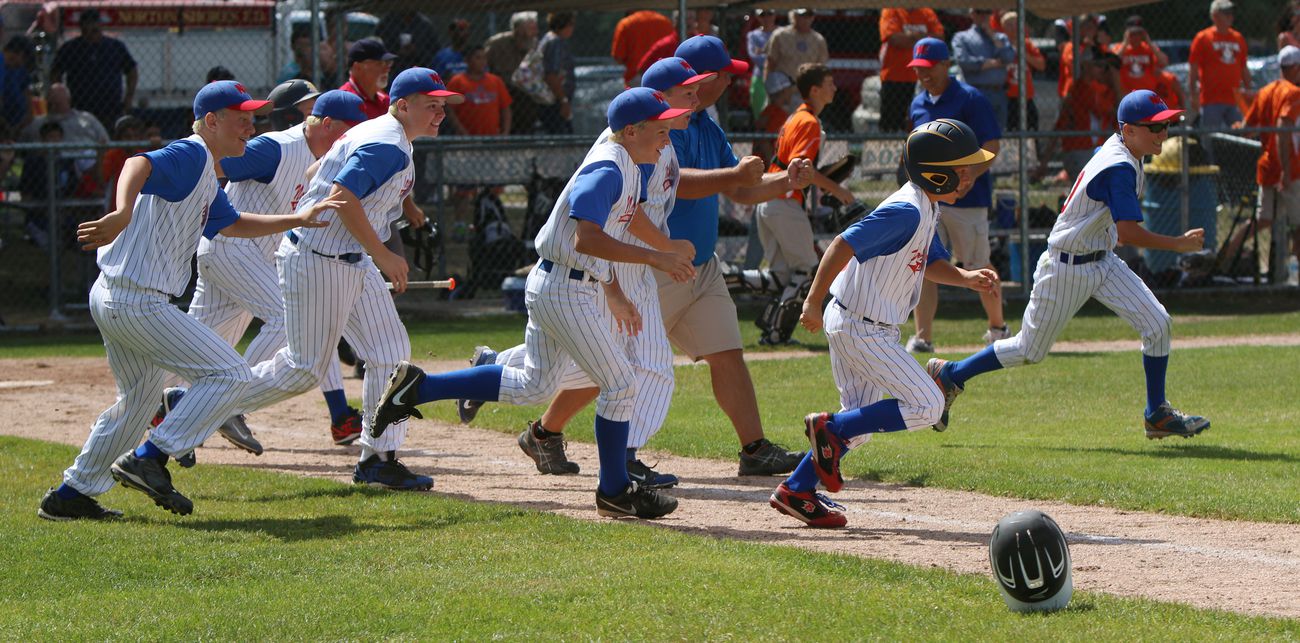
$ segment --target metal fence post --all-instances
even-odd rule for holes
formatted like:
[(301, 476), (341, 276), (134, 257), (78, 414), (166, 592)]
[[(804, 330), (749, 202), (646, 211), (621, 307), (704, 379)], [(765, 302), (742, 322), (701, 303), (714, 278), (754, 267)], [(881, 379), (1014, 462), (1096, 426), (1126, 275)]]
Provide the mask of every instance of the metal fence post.
[(1028, 201), (1029, 187), (1027, 152), (1028, 147), (1027, 116), (1028, 95), (1027, 78), (1027, 62), (1025, 54), (1026, 39), (1024, 26), (1027, 20), (1025, 9), (1025, 0), (1017, 0), (1017, 80), (1019, 84), (1018, 99), (1018, 155), (1019, 193), (1018, 197), (1021, 252), (1022, 276), (1021, 290), (1023, 294), (1029, 294), (1031, 290), (1030, 276), (1029, 213)]
[[(320, 21), (321, 4), (320, 0), (311, 0), (310, 5), (310, 23), (309, 30), (311, 42), (311, 50), (312, 72), (311, 77), (313, 85), (319, 87), (321, 86), (320, 43), (321, 34), (319, 33)], [(292, 34), (289, 41), (292, 43)]]
[(432, 154), (433, 158), (434, 174), (432, 188), (435, 201), (436, 224), (439, 231), (438, 237), (440, 241), (439, 264), (438, 269), (440, 274), (447, 275), (447, 254), (445, 250), (449, 236), (453, 232), (444, 225), (444, 219), (443, 215), (446, 207), (446, 200), (443, 188), (444, 168), (444, 151), (443, 146), (438, 139), (434, 139)]
[(57, 194), (56, 158), (57, 150), (47, 148), (44, 159), (46, 172), (47, 228), (48, 246), (50, 261), (49, 290), (50, 320), (55, 321), (63, 321), (65, 317), (62, 312), (62, 283), (60, 266), (61, 260), (61, 243), (56, 200)]

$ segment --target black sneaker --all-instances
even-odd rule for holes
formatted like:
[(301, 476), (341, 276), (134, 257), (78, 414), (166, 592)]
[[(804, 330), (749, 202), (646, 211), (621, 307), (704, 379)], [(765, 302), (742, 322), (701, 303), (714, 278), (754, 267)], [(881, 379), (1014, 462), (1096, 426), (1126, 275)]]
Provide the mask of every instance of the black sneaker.
[(193, 509), (192, 501), (180, 493), (172, 486), (170, 474), (162, 461), (152, 458), (143, 458), (136, 456), (134, 452), (128, 452), (122, 456), (111, 466), (110, 471), (113, 478), (125, 487), (141, 491), (150, 497), (158, 506), (180, 515), (189, 515)]
[(377, 454), (357, 463), (354, 469), (354, 483), (380, 487), (393, 490), (422, 491), (430, 491), (434, 483), (433, 477), (414, 474), (401, 461), (396, 458), (394, 452), (388, 452), (388, 460), (382, 460)]
[(739, 454), (739, 461), (738, 476), (760, 476), (785, 474), (794, 470), (804, 457), (807, 452), (800, 452), (790, 451), (763, 438), (759, 448), (751, 455), (742, 450)]
[(659, 473), (638, 459), (628, 461), (626, 465), (629, 477), (632, 482), (648, 489), (664, 489), (676, 486), (679, 482), (678, 477), (672, 474)]
[(676, 499), (632, 482), (622, 494), (611, 497), (606, 496), (597, 489), (596, 494), (596, 508), (599, 515), (607, 517), (634, 517), (646, 519), (659, 518), (673, 512), (679, 503)]
[(375, 414), (375, 418), (370, 430), (373, 437), (377, 438), (381, 436), (389, 425), (412, 416), (423, 419), (422, 413), (416, 408), (418, 392), (414, 390), (426, 375), (420, 368), (408, 362), (403, 361), (399, 363), (389, 379), (387, 386), (380, 399)]
[(552, 436), (545, 439), (537, 438), (535, 432), (539, 422), (529, 422), (528, 428), (518, 436), (517, 442), (522, 451), (533, 460), (538, 471), (543, 474), (564, 475), (570, 475), (579, 473), (581, 467), (578, 463), (568, 460), (565, 450), (566, 444), (563, 435)]
[(124, 514), (120, 511), (106, 508), (99, 504), (94, 498), (80, 494), (72, 499), (65, 499), (58, 495), (54, 487), (47, 491), (41, 502), (37, 515), (44, 519), (54, 521), (67, 521), (80, 519), (97, 520), (108, 520), (120, 518)]

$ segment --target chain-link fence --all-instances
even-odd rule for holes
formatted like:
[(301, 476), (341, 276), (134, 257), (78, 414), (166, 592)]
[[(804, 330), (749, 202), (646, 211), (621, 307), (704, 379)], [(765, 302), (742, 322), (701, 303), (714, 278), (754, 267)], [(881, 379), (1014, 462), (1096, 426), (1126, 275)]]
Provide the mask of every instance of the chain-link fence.
[[(437, 229), (434, 235), (409, 234), (411, 258), (427, 276), (458, 275), (467, 286), (456, 297), (491, 296), (532, 261), (531, 240), (604, 121), (607, 103), (653, 61), (674, 51), (680, 31), (718, 34), (736, 58), (753, 62), (753, 73), (736, 77), (713, 109), (739, 154), (771, 155), (778, 129), (800, 101), (792, 81), (801, 62), (822, 62), (832, 71), (837, 92), (819, 116), (829, 141), (820, 154), (823, 163), (852, 152), (859, 164), (844, 184), (870, 206), (897, 187), (902, 132), (944, 99), (909, 66), (918, 39), (937, 36), (945, 44), (951, 77), (970, 84), (987, 101), (1002, 142), (987, 200), (993, 263), (1008, 281), (1027, 282), (1024, 266), (1040, 252), (1056, 214), (1090, 152), (1116, 129), (1115, 105), (1130, 89), (1149, 88), (1191, 115), (1157, 157), (1147, 159), (1144, 205), (1147, 227), (1167, 235), (1203, 226), (1208, 252), (1197, 255), (1119, 250), (1154, 287), (1277, 285), (1296, 278), (1288, 237), (1300, 200), (1287, 192), (1264, 203), (1272, 226), (1253, 226), (1261, 179), (1276, 182), (1278, 148), (1292, 148), (1288, 84), (1277, 56), (1281, 45), (1300, 42), (1294, 5), (1278, 2), (1226, 4), (1169, 0), (1093, 15), (1050, 20), (1031, 13), (1021, 21), (1000, 11), (871, 9), (761, 10), (764, 3), (694, 8), (685, 13), (606, 10), (598, 3), (577, 12), (533, 13), (528, 2), (331, 2), (262, 0), (56, 2), (0, 2), (5, 56), (0, 157), (4, 202), (0, 210), (0, 316), (11, 325), (77, 312), (96, 273), (92, 257), (74, 249), (74, 225), (100, 213), (126, 155), (188, 134), (193, 93), (212, 77), (234, 76), (258, 97), (286, 79), (304, 78), (326, 89), (349, 84), (369, 96), (405, 67), (430, 66), (471, 99), (452, 111), (438, 139), (417, 141), (415, 195)], [(753, 209), (724, 201), (720, 217), (722, 258), (751, 266), (762, 262), (761, 250), (750, 233)], [(384, 76), (353, 75), (348, 53), (355, 41), (378, 37), (396, 57)], [(808, 213), (823, 242), (843, 227), (842, 212), (810, 196)], [(1026, 96), (1028, 128), (1021, 128), (1015, 68), (1022, 24), (1032, 84)], [(1270, 158), (1258, 178), (1255, 167), (1262, 154)]]

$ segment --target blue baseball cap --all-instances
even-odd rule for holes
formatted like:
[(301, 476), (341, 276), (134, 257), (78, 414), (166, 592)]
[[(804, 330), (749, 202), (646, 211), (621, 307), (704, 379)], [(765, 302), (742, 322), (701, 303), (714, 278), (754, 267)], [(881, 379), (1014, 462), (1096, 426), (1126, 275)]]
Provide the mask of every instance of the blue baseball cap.
[(727, 71), (733, 74), (741, 74), (749, 71), (749, 62), (733, 60), (720, 39), (710, 35), (696, 35), (682, 42), (675, 51), (676, 56), (686, 60), (696, 70), (703, 73)]
[(224, 109), (234, 109), (240, 111), (253, 112), (257, 115), (264, 115), (270, 112), (274, 106), (270, 101), (252, 99), (242, 84), (236, 81), (215, 81), (204, 86), (197, 92), (193, 105), (193, 111), (196, 119), (200, 119), (208, 113), (218, 112)]
[(1119, 105), (1117, 114), (1119, 122), (1131, 124), (1148, 123), (1158, 123), (1172, 120), (1181, 116), (1185, 111), (1169, 109), (1166, 103), (1156, 93), (1149, 90), (1137, 90), (1130, 93), (1122, 99)]
[(331, 90), (322, 94), (317, 98), (312, 110), (312, 115), (321, 118), (327, 117), (354, 125), (367, 120), (367, 115), (361, 110), (364, 102), (360, 96), (341, 90)]
[(430, 96), (446, 98), (448, 104), (459, 104), (464, 102), (464, 95), (447, 90), (445, 85), (437, 71), (423, 67), (414, 67), (402, 71), (392, 82), (390, 86), (390, 100), (394, 102), (399, 99), (415, 94), (422, 94)]
[(623, 91), (611, 101), (607, 111), (607, 117), (611, 131), (617, 132), (628, 126), (645, 121), (658, 121), (669, 120), (688, 113), (692, 110), (684, 108), (671, 108), (661, 92), (643, 86)]
[(664, 91), (677, 86), (689, 86), (716, 77), (716, 73), (697, 74), (694, 69), (685, 59), (678, 57), (670, 57), (661, 59), (649, 67), (642, 77), (642, 86), (655, 90)]
[(920, 39), (914, 46), (912, 61), (908, 63), (907, 67), (932, 67), (939, 62), (949, 60), (951, 55), (948, 46), (942, 39), (931, 37)]

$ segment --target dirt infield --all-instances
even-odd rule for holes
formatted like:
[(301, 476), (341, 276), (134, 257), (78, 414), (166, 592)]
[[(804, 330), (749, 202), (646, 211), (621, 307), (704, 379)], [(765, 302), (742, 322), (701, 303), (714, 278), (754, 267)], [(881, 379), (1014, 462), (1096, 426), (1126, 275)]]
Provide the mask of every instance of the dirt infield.
[[(736, 478), (735, 464), (645, 452), (646, 460), (681, 476), (685, 482), (671, 493), (683, 501), (678, 512), (654, 524), (685, 532), (945, 568), (964, 573), (987, 574), (987, 536), (999, 517), (1013, 510), (1035, 507), (1050, 513), (1069, 533), (1077, 588), (1254, 614), (1300, 617), (1300, 586), (1279, 581), (1300, 575), (1300, 530), (1276, 524), (1199, 519), (988, 496), (974, 493), (853, 481), (835, 499), (849, 507), (850, 528), (836, 531), (809, 530), (768, 508), (766, 501), (778, 478)], [(594, 444), (571, 444), (570, 453), (584, 468), (581, 476), (540, 476), (509, 435), (418, 420), (410, 433), (403, 459), (416, 470), (435, 474), (435, 492), (467, 500), (506, 503), (583, 519), (595, 519), (593, 491), (596, 462)], [(0, 433), (81, 446), (95, 416), (113, 402), (114, 392), (105, 360), (98, 358), (3, 360), (7, 380), (0, 381), (0, 409), (10, 417), (45, 418), (35, 422), (10, 421)], [(215, 435), (198, 453), (199, 460), (348, 481), (358, 449), (334, 447), (328, 439), (325, 405), (318, 395), (304, 395), (257, 414), (249, 421), (267, 449), (261, 458), (238, 451)], [(192, 486), (202, 472), (176, 472), (178, 487)], [(1300, 344), (1300, 337), (1287, 335), (1262, 344)], [(359, 396), (359, 380), (346, 380), (349, 395)], [(1135, 342), (1124, 342), (1122, 350), (1133, 350)], [(1230, 341), (1214, 337), (1215, 346)]]

